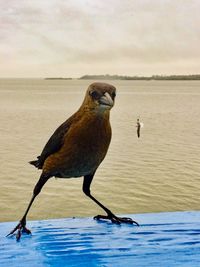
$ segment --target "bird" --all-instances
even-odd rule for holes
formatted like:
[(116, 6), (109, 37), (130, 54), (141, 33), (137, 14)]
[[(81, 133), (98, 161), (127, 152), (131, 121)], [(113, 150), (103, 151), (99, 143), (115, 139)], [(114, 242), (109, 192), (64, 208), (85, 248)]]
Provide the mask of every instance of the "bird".
[(137, 119), (137, 126), (136, 124), (137, 130), (137, 137), (140, 138), (140, 131), (141, 125), (139, 119)]
[(97, 220), (109, 220), (113, 223), (119, 224), (124, 223), (140, 225), (138, 223), (130, 218), (122, 217), (118, 217), (94, 197), (91, 193), (90, 187), (94, 176), (97, 169), (105, 157), (110, 144), (112, 133), (109, 117), (111, 108), (114, 106), (116, 94), (116, 88), (111, 84), (100, 82), (93, 82), (88, 88), (81, 106), (76, 112), (57, 128), (44, 147), (38, 159), (28, 162), (37, 168), (42, 170), (40, 177), (33, 190), (32, 197), (24, 214), (17, 225), (7, 236), (14, 235), (15, 233), (17, 241), (19, 241), (22, 235), (22, 233), (31, 234), (31, 232), (26, 226), (26, 218), (31, 206), (45, 184), (51, 177), (60, 178), (74, 178), (83, 177), (83, 184), (82, 189), (85, 195), (92, 200), (105, 211), (106, 215), (98, 215), (93, 218)]
[(144, 127), (144, 123), (142, 121), (141, 123), (138, 117), (136, 126), (137, 130), (137, 137), (140, 138), (141, 127), (142, 129)]

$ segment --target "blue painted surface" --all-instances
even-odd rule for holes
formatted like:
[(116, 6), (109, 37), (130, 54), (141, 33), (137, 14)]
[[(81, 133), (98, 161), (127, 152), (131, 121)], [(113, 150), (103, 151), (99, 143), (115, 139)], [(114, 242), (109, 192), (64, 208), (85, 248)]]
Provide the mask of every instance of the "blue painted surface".
[(200, 266), (200, 212), (174, 212), (170, 213), (141, 214), (128, 215), (140, 223), (140, 227), (129, 225), (116, 225), (106, 222), (99, 222), (89, 218), (64, 219), (40, 221), (29, 221), (27, 227), (32, 230), (32, 235), (23, 235), (20, 242), (16, 242), (15, 237), (6, 238), (5, 236), (16, 224), (16, 222), (0, 223), (0, 266), (12, 267), (27, 266), (31, 267), (38, 266), (62, 266), (95, 267), (99, 266), (104, 267), (111, 266), (115, 267), (134, 266), (139, 267), (148, 266), (170, 267), (175, 266), (188, 267), (192, 266), (196, 267)]

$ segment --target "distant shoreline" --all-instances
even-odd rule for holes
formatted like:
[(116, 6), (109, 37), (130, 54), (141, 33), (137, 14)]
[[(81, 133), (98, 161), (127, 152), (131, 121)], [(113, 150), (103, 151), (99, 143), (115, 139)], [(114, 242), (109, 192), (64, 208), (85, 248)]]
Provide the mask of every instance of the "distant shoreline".
[(48, 80), (71, 80), (74, 78), (69, 78), (55, 77), (50, 77), (48, 78), (48, 77), (43, 79)]
[(53, 77), (45, 78), (45, 80), (71, 80), (75, 79), (82, 80), (148, 80), (146, 81), (153, 80), (200, 80), (200, 74), (190, 75), (161, 75), (143, 76), (133, 76), (115, 75), (111, 75), (108, 74), (104, 75), (85, 75), (79, 78), (71, 78), (57, 77)]

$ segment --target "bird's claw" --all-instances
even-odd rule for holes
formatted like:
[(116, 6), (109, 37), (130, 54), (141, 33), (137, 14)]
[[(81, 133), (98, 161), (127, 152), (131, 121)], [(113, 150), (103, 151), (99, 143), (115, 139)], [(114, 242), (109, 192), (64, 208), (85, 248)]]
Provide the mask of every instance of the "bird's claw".
[(22, 221), (20, 221), (16, 227), (7, 235), (7, 237), (11, 235), (13, 235), (17, 230), (16, 236), (16, 240), (19, 241), (21, 237), (22, 233), (31, 234), (31, 231), (30, 230), (26, 228), (26, 223)]
[(102, 220), (100, 219), (107, 220), (111, 220), (112, 223), (119, 224), (123, 223), (134, 224), (138, 226), (140, 225), (135, 221), (130, 218), (126, 217), (117, 217), (117, 216), (113, 214), (108, 214), (110, 215), (105, 216), (107, 215), (98, 215), (93, 218), (96, 220)]

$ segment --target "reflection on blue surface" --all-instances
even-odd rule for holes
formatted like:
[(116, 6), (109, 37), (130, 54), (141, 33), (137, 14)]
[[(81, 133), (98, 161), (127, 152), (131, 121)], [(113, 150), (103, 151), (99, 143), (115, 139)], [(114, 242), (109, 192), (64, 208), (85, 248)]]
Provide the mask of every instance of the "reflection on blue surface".
[(188, 267), (192, 266), (196, 267), (200, 266), (200, 212), (174, 212), (170, 213), (141, 214), (128, 215), (140, 223), (140, 227), (129, 225), (116, 225), (106, 222), (98, 222), (90, 218), (63, 219), (42, 221), (29, 221), (27, 226), (32, 229), (32, 235), (23, 235), (20, 242), (16, 242), (15, 237), (6, 238), (5, 236), (16, 224), (16, 222), (0, 223), (0, 266), (12, 267), (27, 266), (31, 267), (44, 266), (72, 266), (85, 267), (89, 266), (94, 267), (100, 266), (105, 267), (109, 266), (117, 267), (132, 266), (141, 267), (149, 265), (153, 267), (157, 266), (162, 267), (177, 266)]

